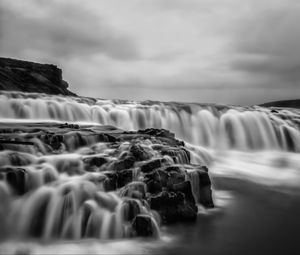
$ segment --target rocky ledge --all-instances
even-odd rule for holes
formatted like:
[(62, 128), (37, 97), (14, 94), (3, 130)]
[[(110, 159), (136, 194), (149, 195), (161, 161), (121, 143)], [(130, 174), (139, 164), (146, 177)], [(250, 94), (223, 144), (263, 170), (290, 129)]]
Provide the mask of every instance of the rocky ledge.
[[(106, 238), (125, 236), (152, 236), (156, 233), (154, 225), (168, 224), (180, 221), (196, 221), (199, 204), (204, 208), (213, 208), (211, 184), (207, 167), (200, 165), (191, 164), (190, 154), (182, 141), (177, 140), (173, 134), (163, 129), (149, 129), (130, 132), (126, 132), (110, 126), (80, 126), (75, 124), (39, 123), (20, 124), (16, 125), (3, 123), (0, 127), (0, 181), (4, 181), (12, 192), (5, 195), (4, 188), (0, 193), (0, 197), (3, 204), (14, 199), (4, 199), (10, 196), (17, 198), (23, 214), (29, 216), (24, 221), (28, 228), (21, 227), (19, 232), (38, 237), (45, 237), (45, 230), (50, 237), (65, 236), (71, 238), (98, 237), (109, 229)], [(108, 223), (102, 223), (108, 212), (119, 218), (114, 221), (111, 219)], [(80, 222), (80, 231), (74, 230), (76, 222)], [(121, 224), (121, 230), (116, 231), (116, 224)], [(1, 212), (6, 215), (16, 215), (11, 212)], [(113, 224), (111, 228), (107, 227), (103, 230), (105, 224)], [(5, 208), (18, 208), (8, 204)], [(122, 201), (120, 205), (116, 196)], [(73, 226), (69, 221), (74, 219)], [(49, 230), (52, 225), (56, 229)], [(79, 211), (81, 216), (76, 218)], [(55, 200), (59, 201), (55, 207)], [(0, 215), (2, 220), (6, 217)], [(30, 203), (30, 208), (25, 206)], [(18, 222), (14, 227), (18, 228)], [(51, 210), (54, 206), (56, 211)]]
[(43, 64), (19, 60), (7, 58), (0, 58), (0, 90), (11, 91), (33, 92), (51, 94), (57, 95), (62, 94), (60, 95), (76, 96), (75, 94), (68, 90), (68, 83), (62, 79), (62, 70), (56, 67), (55, 65)]

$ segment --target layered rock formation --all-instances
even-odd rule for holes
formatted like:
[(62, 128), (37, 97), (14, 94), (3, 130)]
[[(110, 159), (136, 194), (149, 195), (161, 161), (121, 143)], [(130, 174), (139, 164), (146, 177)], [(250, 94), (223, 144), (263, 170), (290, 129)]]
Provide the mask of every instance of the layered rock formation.
[(208, 209), (214, 207), (208, 169), (204, 166), (190, 164), (190, 154), (183, 142), (176, 139), (172, 133), (163, 129), (148, 129), (135, 132), (126, 132), (110, 126), (81, 126), (72, 124), (32, 123), (16, 125), (2, 123), (0, 129), (0, 197), (4, 207), (0, 219), (5, 221), (7, 231), (13, 227), (14, 233), (41, 238), (80, 238), (93, 237), (105, 239), (138, 236), (157, 236), (159, 225), (183, 221), (192, 221), (197, 219), (198, 204)]
[(75, 94), (68, 90), (68, 83), (62, 79), (62, 70), (53, 65), (46, 64), (42, 64), (19, 60), (6, 58), (0, 58), (0, 90), (12, 91), (33, 92), (52, 94), (59, 95), (57, 94), (72, 96), (76, 96)]
[(296, 108), (300, 109), (300, 99), (297, 99), (293, 100), (285, 100), (270, 102), (264, 103), (259, 106), (268, 107), (278, 107), (283, 108), (281, 107), (286, 108)]

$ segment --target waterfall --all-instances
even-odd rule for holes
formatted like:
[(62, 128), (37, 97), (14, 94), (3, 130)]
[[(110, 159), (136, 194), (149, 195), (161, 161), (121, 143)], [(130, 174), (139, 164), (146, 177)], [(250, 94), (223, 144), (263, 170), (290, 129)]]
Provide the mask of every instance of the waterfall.
[[(253, 150), (267, 150), (300, 151), (300, 114), (292, 110), (272, 111), (268, 109), (259, 107), (234, 107), (214, 105), (142, 102), (123, 101), (54, 96), (31, 93), (1, 92), (0, 97), (0, 118), (10, 121), (19, 120), (30, 120), (41, 121), (45, 120), (69, 122), (78, 122), (111, 125), (126, 130), (137, 130), (151, 127), (167, 129), (175, 133), (178, 138), (195, 145), (199, 145), (208, 148), (235, 149), (244, 151)], [(69, 139), (77, 139), (73, 137)]]
[[(205, 165), (215, 164), (210, 171), (217, 175), (247, 176), (265, 183), (288, 183), (297, 186), (300, 178), (299, 161), (297, 154), (300, 150), (300, 114), (298, 110), (286, 109), (272, 110), (260, 107), (237, 107), (220, 105), (122, 101), (58, 96), (30, 93), (8, 92), (0, 92), (0, 120), (1, 124), (0, 163), (0, 198), (3, 205), (0, 209), (0, 224), (3, 228), (3, 236), (18, 238), (32, 237), (44, 240), (95, 238), (104, 240), (149, 235), (156, 237), (160, 235), (159, 227), (162, 221), (158, 213), (151, 208), (146, 198), (151, 189), (160, 188), (162, 193), (166, 188), (154, 182), (148, 187), (145, 181), (152, 168), (171, 166), (166, 174), (160, 169), (157, 177), (170, 186), (185, 182), (190, 184), (193, 201), (199, 204), (209, 204), (213, 206), (212, 201), (204, 200), (211, 197), (210, 182)], [(128, 131), (150, 128), (167, 129), (174, 133), (176, 137), (183, 140), (178, 146), (158, 142), (154, 139), (139, 140), (135, 150), (139, 157), (137, 161), (131, 150), (135, 142), (121, 141), (116, 142), (115, 137), (94, 130), (106, 130), (117, 132), (118, 128)], [(149, 171), (143, 166), (152, 160)], [(165, 176), (173, 176), (172, 182)], [(259, 171), (252, 170), (259, 165)], [(20, 127), (11, 123), (21, 123)]]

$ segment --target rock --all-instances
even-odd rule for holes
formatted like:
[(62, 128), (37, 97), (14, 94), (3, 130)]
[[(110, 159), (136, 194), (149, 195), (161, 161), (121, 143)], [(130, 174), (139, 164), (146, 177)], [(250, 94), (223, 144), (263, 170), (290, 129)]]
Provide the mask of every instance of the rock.
[(144, 199), (146, 195), (147, 189), (147, 187), (145, 183), (144, 182), (136, 181), (134, 182), (128, 183), (123, 189), (121, 192), (121, 196), (124, 197), (124, 196), (132, 198), (140, 199)]
[(104, 173), (107, 178), (104, 181), (104, 187), (105, 191), (113, 191), (117, 189), (117, 185), (118, 175), (116, 173), (110, 172), (106, 172)]
[(137, 200), (132, 199), (128, 199), (123, 202), (123, 210), (124, 214), (123, 216), (125, 221), (132, 221), (137, 215), (141, 213), (140, 207), (137, 201)]
[(174, 185), (181, 183), (185, 181), (185, 175), (183, 173), (175, 172), (177, 171), (172, 171), (168, 173), (168, 177), (166, 186), (170, 189), (172, 190), (174, 187)]
[(166, 147), (162, 149), (161, 152), (162, 155), (167, 155), (171, 157), (174, 161), (176, 163), (185, 164), (189, 164), (190, 162), (190, 155), (189, 151), (183, 148), (171, 147)]
[(89, 167), (96, 166), (96, 167), (100, 167), (108, 162), (108, 160), (106, 158), (102, 157), (88, 157), (83, 160), (85, 164)]
[(179, 207), (184, 205), (184, 194), (179, 192), (162, 191), (162, 192), (156, 195), (150, 197), (149, 202), (151, 209), (157, 210), (160, 215), (163, 223), (172, 223), (177, 222), (180, 218), (180, 216)]
[(0, 58), (0, 90), (16, 91), (29, 92), (34, 92), (52, 94), (59, 94), (69, 96), (77, 96), (67, 89), (68, 85), (62, 78), (62, 70), (56, 67), (55, 65), (43, 64), (7, 58)]
[(128, 183), (132, 182), (133, 178), (133, 175), (132, 170), (122, 170), (117, 173), (117, 188), (120, 188), (124, 186)]
[(193, 204), (195, 204), (195, 200), (193, 195), (190, 181), (186, 181), (173, 185), (173, 189), (174, 191), (178, 191), (182, 192), (185, 196), (185, 200)]
[(19, 195), (23, 195), (26, 191), (26, 180), (27, 174), (25, 170), (26, 169), (18, 168), (1, 168), (0, 171), (0, 177), (3, 177), (0, 179), (6, 179), (6, 180), (12, 187), (16, 192)]
[(193, 166), (195, 170), (190, 173), (188, 178), (192, 183), (194, 178), (198, 178), (198, 181), (193, 182), (199, 186), (198, 187), (194, 187), (195, 193), (196, 201), (202, 205), (207, 208), (213, 208), (214, 206), (213, 200), (212, 197), (211, 182), (208, 174), (208, 170), (207, 167), (203, 166)]
[(134, 220), (132, 225), (134, 230), (135, 230), (137, 236), (148, 237), (153, 236), (155, 233), (153, 226), (151, 217), (149, 215), (145, 215), (139, 214), (141, 215), (137, 215)]
[(167, 224), (173, 223), (179, 221), (189, 221), (197, 219), (197, 213), (198, 209), (195, 203), (194, 197), (192, 192), (191, 185), (189, 181), (184, 181), (184, 182), (173, 185), (173, 191), (169, 190), (167, 191), (165, 190), (155, 195), (153, 195), (148, 199), (151, 209), (157, 210), (161, 217), (163, 222)]
[(118, 139), (112, 135), (104, 133), (102, 133), (98, 135), (98, 141), (101, 142), (106, 142), (113, 143), (118, 141)]
[(114, 162), (112, 167), (115, 171), (119, 171), (133, 167), (134, 163), (135, 163), (135, 159), (133, 157), (129, 156), (125, 157), (124, 159), (120, 160)]
[(143, 147), (137, 144), (135, 144), (130, 147), (130, 151), (132, 154), (136, 159), (136, 160), (141, 161), (142, 161), (146, 160), (150, 158), (150, 156), (143, 148)]
[[(9, 123), (0, 127), (0, 135), (2, 140), (33, 142), (43, 147), (36, 156), (32, 155), (21, 146), (19, 151), (4, 151), (0, 153), (0, 161), (12, 166), (10, 170), (0, 170), (0, 177), (7, 182), (18, 195), (24, 194), (30, 185), (31, 180), (41, 180), (36, 178), (41, 173), (46, 185), (60, 189), (64, 182), (57, 182), (60, 173), (67, 179), (69, 174), (72, 181), (65, 186), (74, 188), (74, 195), (62, 193), (66, 198), (65, 203), (70, 205), (79, 198), (78, 208), (72, 207), (75, 215), (83, 205), (83, 237), (94, 237), (99, 235), (103, 218), (111, 214), (110, 227), (107, 237), (117, 237), (124, 230), (123, 236), (154, 236), (157, 230), (152, 217), (159, 216), (156, 221), (165, 224), (169, 224), (182, 221), (194, 221), (197, 217), (197, 202), (207, 208), (213, 208), (211, 184), (207, 167), (190, 164), (190, 156), (188, 150), (181, 145), (169, 131), (153, 129), (137, 132), (133, 131), (127, 132), (111, 128), (87, 126), (82, 125), (78, 127), (67, 123), (63, 124), (51, 123), (44, 126), (46, 124), (26, 123), (12, 128)], [(36, 224), (28, 227), (34, 235), (42, 235)], [(70, 235), (73, 239), (71, 223), (65, 233), (65, 237)], [(43, 170), (45, 166), (50, 168), (48, 176)], [(25, 165), (30, 165), (29, 169), (21, 169)], [(45, 210), (40, 209), (38, 213), (44, 214)], [(118, 223), (118, 234), (114, 232)], [(62, 152), (67, 155), (56, 155)], [(56, 150), (60, 145), (61, 151)]]
[(146, 173), (148, 173), (160, 167), (161, 167), (162, 163), (162, 160), (160, 159), (156, 159), (149, 161), (142, 165), (141, 168), (141, 172)]
[(175, 139), (175, 134), (170, 132), (170, 131), (163, 129), (147, 128), (149, 129), (139, 130), (138, 129), (137, 133), (142, 134), (144, 134), (152, 136), (165, 143), (172, 146), (184, 146), (184, 142), (179, 140)]

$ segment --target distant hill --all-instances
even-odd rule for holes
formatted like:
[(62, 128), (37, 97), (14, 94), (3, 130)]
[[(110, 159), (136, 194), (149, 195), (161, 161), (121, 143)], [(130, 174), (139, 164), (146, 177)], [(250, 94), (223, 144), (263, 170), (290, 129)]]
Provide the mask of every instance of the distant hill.
[(62, 70), (57, 67), (57, 66), (49, 64), (43, 64), (19, 60), (7, 58), (0, 58), (0, 90), (11, 91), (34, 92), (52, 94), (56, 95), (57, 94), (73, 96), (77, 95), (68, 90), (68, 83), (62, 79)]
[(295, 99), (297, 100), (286, 100), (270, 102), (262, 104), (260, 104), (260, 106), (267, 107), (283, 107), (292, 108), (296, 108), (300, 109), (300, 99)]

